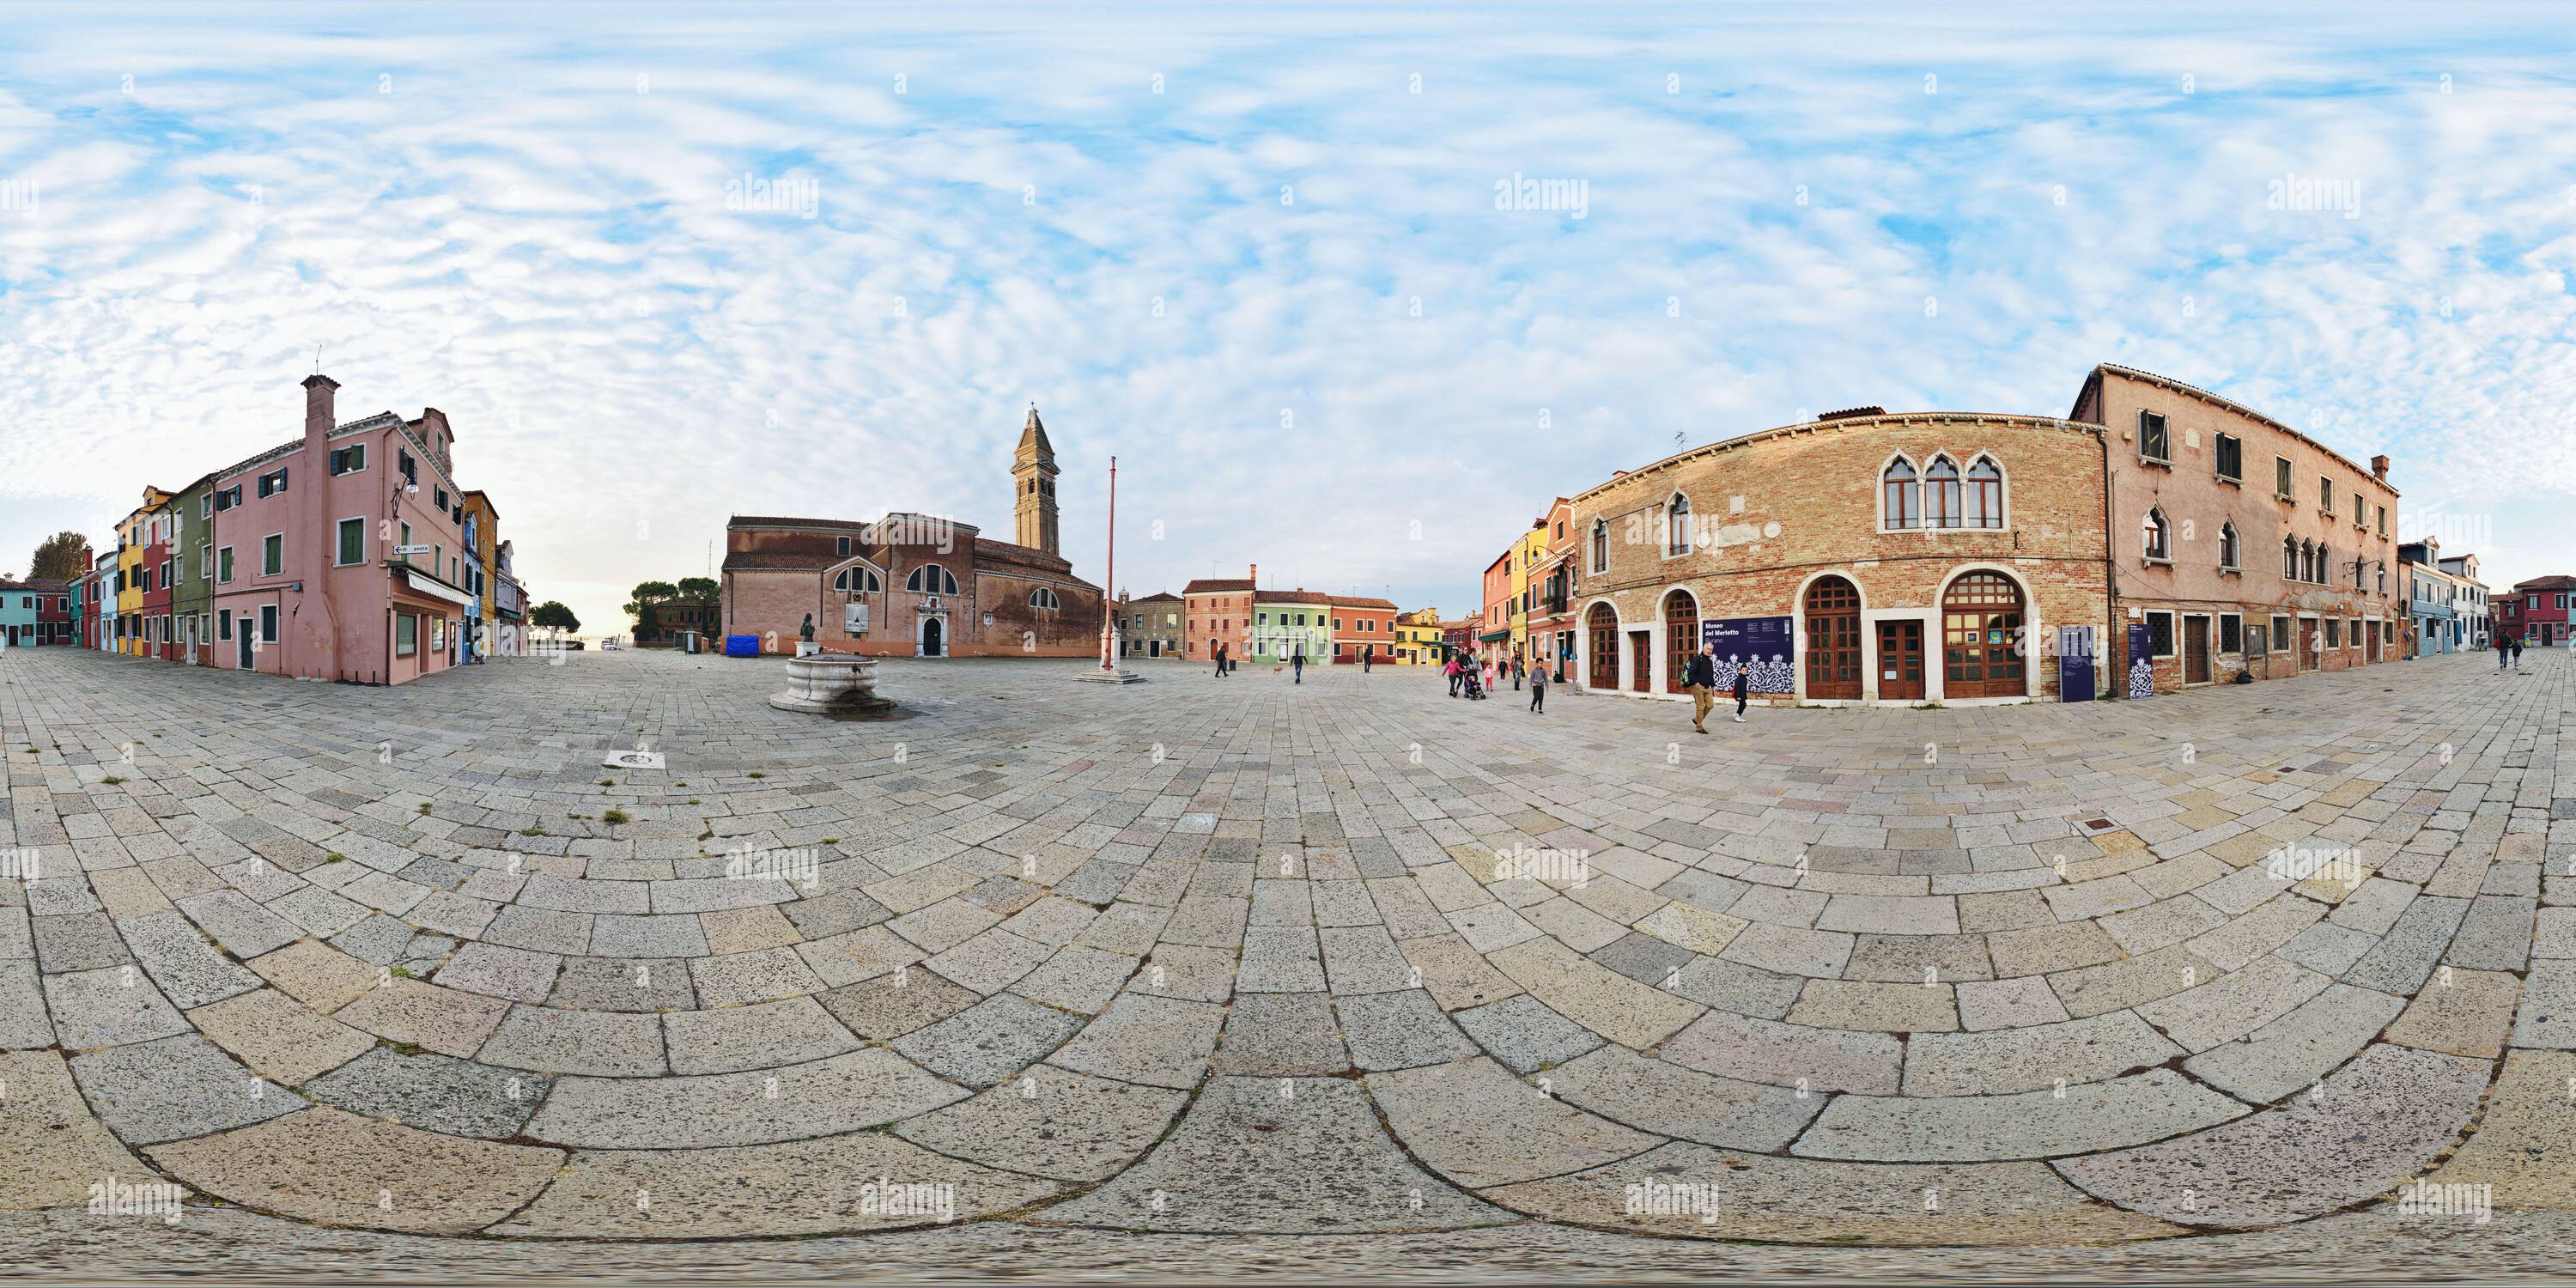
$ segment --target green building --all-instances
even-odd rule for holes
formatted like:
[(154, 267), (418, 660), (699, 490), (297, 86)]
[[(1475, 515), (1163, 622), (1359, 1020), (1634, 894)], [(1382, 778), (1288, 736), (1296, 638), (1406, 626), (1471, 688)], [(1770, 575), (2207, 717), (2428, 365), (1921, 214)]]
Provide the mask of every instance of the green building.
[(1300, 589), (1288, 591), (1253, 591), (1253, 619), (1248, 660), (1259, 663), (1288, 663), (1301, 649), (1309, 665), (1328, 665), (1332, 656), (1331, 638), (1332, 596)]
[(212, 517), (214, 475), (208, 474), (182, 489), (171, 505), (176, 517), (171, 554), (174, 576), (171, 606), (171, 639), (176, 645), (177, 660), (203, 666), (213, 662), (214, 635), (211, 603), (213, 590)]

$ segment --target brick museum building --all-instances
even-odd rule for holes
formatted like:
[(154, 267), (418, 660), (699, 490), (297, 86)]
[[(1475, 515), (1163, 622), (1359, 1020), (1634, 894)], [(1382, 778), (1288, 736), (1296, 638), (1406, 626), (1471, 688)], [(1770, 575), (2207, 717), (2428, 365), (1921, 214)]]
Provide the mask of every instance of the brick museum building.
[(1568, 678), (1583, 689), (1649, 696), (1679, 695), (1688, 653), (1715, 643), (1724, 686), (1742, 659), (1758, 698), (1823, 704), (2080, 700), (2108, 691), (2129, 696), (2394, 660), (2393, 568), (2396, 497), (2381, 457), (2366, 471), (2289, 427), (2219, 397), (2146, 373), (2105, 364), (2088, 375), (2069, 418), (1859, 408), (1695, 448), (1614, 476), (1569, 500), (1574, 539), (1562, 594), (1574, 626)]
[(1035, 408), (1030, 409), (1013, 463), (1015, 542), (984, 538), (976, 526), (900, 510), (875, 521), (735, 516), (729, 522), (721, 585), (724, 634), (756, 636), (764, 653), (794, 653), (804, 619), (811, 614), (817, 644), (827, 651), (899, 657), (1002, 656), (1091, 657), (1099, 650), (1103, 592), (1077, 576), (1060, 553), (1054, 454)]

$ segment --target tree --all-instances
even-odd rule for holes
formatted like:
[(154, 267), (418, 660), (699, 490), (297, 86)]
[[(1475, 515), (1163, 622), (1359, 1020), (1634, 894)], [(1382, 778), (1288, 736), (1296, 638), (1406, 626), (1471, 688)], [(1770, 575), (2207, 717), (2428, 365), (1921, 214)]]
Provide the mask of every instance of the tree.
[(46, 539), (35, 548), (29, 577), (39, 579), (71, 579), (89, 570), (86, 560), (89, 543), (81, 533), (66, 530)]
[(580, 629), (580, 621), (562, 602), (549, 600), (537, 606), (530, 614), (528, 619), (531, 625), (553, 631), (559, 636), (567, 631), (577, 633)]
[(720, 592), (719, 583), (713, 579), (704, 577), (681, 578), (676, 584), (676, 596), (683, 599), (702, 600), (716, 598)]
[(657, 634), (655, 607), (675, 597), (680, 592), (672, 583), (664, 581), (646, 581), (637, 584), (631, 593), (632, 597), (622, 610), (635, 622), (635, 633), (640, 639)]

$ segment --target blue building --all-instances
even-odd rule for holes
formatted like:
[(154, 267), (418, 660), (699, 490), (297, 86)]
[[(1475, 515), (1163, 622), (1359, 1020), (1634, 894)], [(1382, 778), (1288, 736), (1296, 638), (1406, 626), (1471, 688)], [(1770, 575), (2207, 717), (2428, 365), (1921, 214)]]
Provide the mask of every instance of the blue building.
[(2469, 647), (2472, 641), (2459, 605), (2462, 592), (2461, 579), (2441, 568), (2437, 541), (2429, 538), (2423, 541), (2401, 543), (2398, 548), (2408, 615), (2413, 629), (2416, 656), (2457, 652)]
[(483, 616), (483, 604), (488, 597), (489, 577), (480, 552), (483, 547), (482, 525), (486, 522), (478, 507), (460, 502), (459, 510), (463, 517), (461, 586), (469, 595), (463, 607), (465, 621), (459, 647), (459, 661), (469, 664), (486, 660), (492, 651), (488, 625)]
[(39, 596), (35, 587), (24, 583), (0, 581), (0, 647), (16, 647), (34, 645), (37, 641), (38, 614), (37, 605)]

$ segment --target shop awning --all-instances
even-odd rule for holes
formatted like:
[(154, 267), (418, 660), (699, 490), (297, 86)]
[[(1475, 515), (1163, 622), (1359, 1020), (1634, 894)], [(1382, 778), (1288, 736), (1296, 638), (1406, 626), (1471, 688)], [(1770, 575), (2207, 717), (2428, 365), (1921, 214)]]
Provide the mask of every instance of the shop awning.
[(408, 589), (423, 595), (453, 603), (461, 606), (474, 602), (472, 597), (438, 579), (417, 570), (405, 569), (403, 573), (403, 584)]
[(1509, 640), (1512, 633), (1508, 627), (1494, 632), (1480, 635), (1476, 638), (1481, 642), (1496, 642)]

